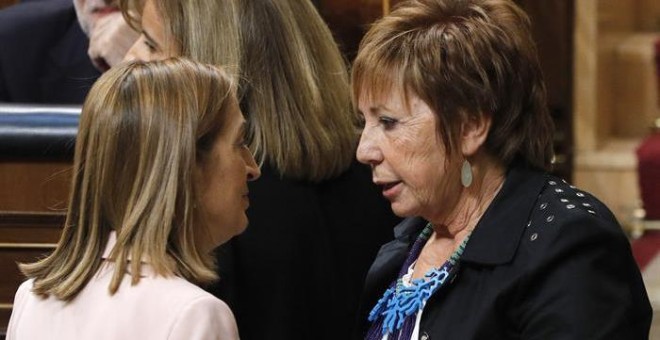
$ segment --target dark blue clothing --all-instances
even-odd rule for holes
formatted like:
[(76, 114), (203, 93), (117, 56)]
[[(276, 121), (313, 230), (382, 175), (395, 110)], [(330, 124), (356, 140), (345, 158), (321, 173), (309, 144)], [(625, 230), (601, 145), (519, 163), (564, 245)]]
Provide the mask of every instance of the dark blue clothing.
[(79, 26), (72, 0), (25, 1), (0, 11), (0, 102), (59, 104), (81, 104), (94, 81), (101, 75), (93, 66), (87, 54), (88, 39)]

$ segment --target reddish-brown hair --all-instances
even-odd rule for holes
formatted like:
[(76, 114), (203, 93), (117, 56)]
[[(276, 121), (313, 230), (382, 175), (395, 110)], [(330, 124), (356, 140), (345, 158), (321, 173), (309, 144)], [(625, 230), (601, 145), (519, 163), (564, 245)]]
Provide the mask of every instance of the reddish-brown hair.
[(402, 90), (406, 97), (412, 92), (428, 104), (438, 117), (438, 132), (446, 146), (447, 153), (457, 152), (460, 124), (473, 117), (491, 115), (492, 123), (485, 145), (486, 151), (506, 165), (518, 159), (535, 168), (549, 169), (553, 153), (552, 148), (553, 124), (546, 105), (546, 92), (535, 46), (530, 31), (530, 21), (527, 15), (510, 0), (413, 0), (401, 3), (388, 15), (376, 22), (363, 39), (352, 70), (353, 94), (356, 103), (361, 96), (382, 96), (393, 90)]

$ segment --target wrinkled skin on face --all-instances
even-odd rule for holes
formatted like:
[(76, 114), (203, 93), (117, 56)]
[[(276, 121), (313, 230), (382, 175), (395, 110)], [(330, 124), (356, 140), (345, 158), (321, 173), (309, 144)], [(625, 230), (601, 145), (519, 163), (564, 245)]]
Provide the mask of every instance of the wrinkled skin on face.
[(459, 177), (458, 168), (459, 160), (447, 158), (444, 145), (436, 130), (437, 118), (429, 106), (415, 95), (409, 95), (407, 107), (402, 93), (396, 92), (372, 98), (363, 95), (358, 104), (365, 121), (365, 125), (357, 152), (358, 161), (372, 166), (373, 182), (382, 187), (384, 197), (390, 200), (393, 212), (401, 217), (416, 216), (436, 216), (456, 203), (456, 193), (460, 192), (460, 181), (455, 179)]
[[(485, 151), (484, 146), (492, 121), (489, 114), (472, 115), (461, 122), (457, 132), (456, 149), (448, 154), (438, 127), (438, 115), (414, 93), (408, 93), (406, 97), (401, 89), (394, 89), (377, 96), (361, 95), (358, 101), (358, 108), (364, 117), (365, 125), (357, 151), (358, 160), (371, 166), (374, 183), (382, 188), (383, 196), (390, 201), (393, 212), (401, 217), (420, 216), (433, 224), (439, 230), (453, 234), (473, 228), (504, 182), (505, 167)], [(466, 159), (471, 163), (470, 168), (473, 175), (473, 183), (468, 186), (461, 185), (461, 169)]]

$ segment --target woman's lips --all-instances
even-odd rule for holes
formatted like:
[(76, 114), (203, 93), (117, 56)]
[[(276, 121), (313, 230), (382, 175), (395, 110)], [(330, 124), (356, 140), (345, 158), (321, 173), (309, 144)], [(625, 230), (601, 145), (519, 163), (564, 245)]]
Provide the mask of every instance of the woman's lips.
[(245, 206), (245, 210), (246, 209), (248, 208), (250, 204), (249, 199), (249, 195), (247, 193), (242, 196), (242, 199)]
[(396, 181), (398, 182), (394, 182), (383, 184), (382, 187), (382, 192), (383, 196), (390, 200), (391, 200), (400, 192), (401, 188), (401, 181)]
[(97, 7), (92, 9), (92, 13), (94, 14), (103, 15), (108, 14), (119, 11), (119, 8), (114, 6), (106, 6), (102, 7)]

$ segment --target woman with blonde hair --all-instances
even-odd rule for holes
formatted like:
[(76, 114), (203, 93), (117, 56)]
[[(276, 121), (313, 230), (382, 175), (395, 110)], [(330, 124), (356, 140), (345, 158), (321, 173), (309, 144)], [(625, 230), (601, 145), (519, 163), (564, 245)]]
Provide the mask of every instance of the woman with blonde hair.
[(92, 88), (83, 107), (74, 158), (74, 173), (67, 217), (59, 244), (51, 255), (35, 263), (19, 265), (28, 280), (18, 288), (7, 335), (7, 339), (238, 339), (234, 317), (225, 303), (195, 285), (209, 283), (217, 278), (211, 254), (212, 249), (242, 231), (247, 225), (246, 210), (249, 204), (247, 182), (261, 175), (254, 160), (244, 143), (244, 120), (238, 107), (233, 83), (223, 71), (215, 67), (182, 59), (174, 59), (158, 62), (134, 62), (115, 67), (103, 75)]
[(148, 60), (180, 55), (210, 63), (228, 65), (239, 79), (239, 101), (248, 122), (247, 142), (262, 165), (262, 180), (249, 184), (253, 202), (248, 212), (250, 228), (218, 251), (222, 276), (226, 276), (213, 291), (227, 301), (234, 311), (243, 339), (346, 339), (354, 319), (364, 276), (380, 245), (392, 237), (392, 231), (381, 227), (398, 220), (389, 210), (375, 187), (370, 184), (369, 169), (353, 160), (359, 123), (352, 109), (346, 66), (330, 31), (309, 0), (205, 0), (195, 1), (169, 0), (155, 1), (123, 0), (121, 6), (127, 18), (143, 33), (126, 58)]

